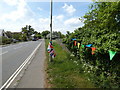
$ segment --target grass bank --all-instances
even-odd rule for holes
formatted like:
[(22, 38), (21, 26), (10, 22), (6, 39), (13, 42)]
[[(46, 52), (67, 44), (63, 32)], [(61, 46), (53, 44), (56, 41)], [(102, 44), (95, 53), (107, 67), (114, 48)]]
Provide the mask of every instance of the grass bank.
[(84, 74), (81, 70), (82, 66), (79, 61), (79, 60), (69, 53), (62, 49), (62, 47), (55, 42), (53, 40), (53, 46), (57, 56), (53, 59), (53, 62), (49, 62), (49, 54), (47, 52), (48, 40), (45, 41), (46, 45), (46, 49), (47, 61), (48, 66), (47, 64), (47, 71), (46, 69), (48, 76), (48, 82), (51, 88), (95, 88), (93, 84), (89, 81), (88, 82), (87, 77), (86, 78)]

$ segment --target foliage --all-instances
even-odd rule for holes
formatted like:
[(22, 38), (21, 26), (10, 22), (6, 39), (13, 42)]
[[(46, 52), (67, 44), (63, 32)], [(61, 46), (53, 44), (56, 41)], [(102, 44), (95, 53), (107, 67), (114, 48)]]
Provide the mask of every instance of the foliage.
[[(79, 71), (79, 70), (83, 69), (81, 68), (82, 66), (77, 64), (80, 62), (76, 59), (78, 58), (73, 58), (75, 57), (69, 54), (71, 53), (66, 52), (60, 45), (55, 42), (53, 42), (53, 45), (55, 52), (57, 55), (53, 60), (53, 62), (48, 62), (48, 65), (47, 72), (49, 76), (49, 84), (50, 82), (52, 84), (52, 88), (94, 88), (94, 87), (91, 82), (86, 79), (87, 78), (83, 76), (85, 75)], [(47, 39), (46, 42), (46, 48), (47, 50), (48, 41)], [(47, 58), (48, 56), (48, 52), (46, 52), (47, 54)]]
[(25, 33), (21, 35), (20, 38), (21, 41), (27, 41), (27, 39), (28, 39), (26, 34)]
[(46, 36), (51, 32), (47, 30), (42, 32), (42, 36), (46, 39)]
[(2, 44), (1, 42), (2, 45), (6, 44), (10, 44), (12, 41), (12, 39), (4, 37), (5, 36), (0, 37), (2, 38)]
[[(65, 34), (63, 34), (59, 31), (53, 31), (52, 34), (52, 39), (58, 39), (66, 37), (63, 35)], [(49, 36), (48, 34), (46, 38), (50, 39), (48, 38), (50, 38), (50, 33)]]
[[(29, 26), (25, 25), (27, 26), (22, 28), (22, 32), (24, 35), (25, 36), (26, 34), (27, 39), (30, 40), (31, 35), (34, 34), (34, 30), (30, 24)], [(24, 38), (26, 41), (25, 37)]]
[(8, 31), (4, 33), (6, 34), (8, 38), (12, 38), (12, 32)]
[[(27, 24), (25, 27), (22, 27), (22, 31), (20, 32), (16, 32), (6, 31), (5, 34), (6, 34), (8, 38), (3, 37), (3, 39), (1, 36), (1, 41), (3, 41), (3, 44), (13, 43), (14, 41), (14, 43), (17, 42), (25, 41), (32, 40), (32, 38), (41, 39), (42, 37), (41, 33), (34, 30), (34, 27), (33, 29), (31, 25), (28, 26)], [(33, 35), (33, 36), (32, 37), (32, 35)], [(1, 43), (2, 45), (2, 42)]]
[(42, 37), (41, 33), (36, 32), (34, 38), (36, 38), (41, 39)]
[(64, 35), (59, 31), (53, 31), (53, 35), (57, 37), (55, 38), (64, 38)]
[(21, 41), (20, 36), (21, 38), (21, 32), (13, 32), (12, 34), (12, 38), (17, 40)]
[[(84, 71), (89, 77), (89, 81), (90, 79), (96, 86), (104, 88), (116, 88), (120, 87), (120, 79), (119, 75), (120, 71), (119, 69), (120, 67), (119, 63), (120, 64), (119, 60), (120, 60), (119, 55), (120, 57), (120, 19), (120, 1), (118, 2), (97, 2), (91, 5), (91, 10), (84, 16), (85, 22), (84, 20), (85, 25), (81, 28), (76, 29), (73, 33), (71, 33), (67, 32), (66, 39), (63, 40), (63, 41), (71, 51), (72, 52), (78, 57), (83, 65)], [(97, 48), (96, 52), (95, 50), (95, 55), (92, 55), (91, 53), (91, 49), (89, 48), (82, 48), (82, 46), (79, 50), (77, 47), (73, 46), (73, 43), (72, 38), (77, 38), (77, 41), (85, 45), (89, 44), (93, 44), (93, 47)], [(109, 60), (109, 55), (108, 50), (116, 51), (117, 53), (114, 57), (112, 61)]]

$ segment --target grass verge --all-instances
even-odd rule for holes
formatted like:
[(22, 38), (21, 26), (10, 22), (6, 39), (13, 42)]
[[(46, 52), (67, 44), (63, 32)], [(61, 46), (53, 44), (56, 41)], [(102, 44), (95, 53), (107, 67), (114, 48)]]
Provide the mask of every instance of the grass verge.
[(79, 60), (69, 53), (62, 49), (62, 47), (55, 42), (53, 42), (53, 46), (57, 56), (53, 59), (53, 62), (49, 62), (49, 54), (47, 52), (48, 40), (45, 41), (46, 45), (46, 50), (47, 62), (48, 66), (47, 67), (47, 71), (46, 69), (48, 76), (48, 81), (51, 88), (95, 88), (93, 84), (89, 81), (88, 82), (87, 77), (86, 78), (84, 74), (81, 70), (82, 66), (79, 61)]

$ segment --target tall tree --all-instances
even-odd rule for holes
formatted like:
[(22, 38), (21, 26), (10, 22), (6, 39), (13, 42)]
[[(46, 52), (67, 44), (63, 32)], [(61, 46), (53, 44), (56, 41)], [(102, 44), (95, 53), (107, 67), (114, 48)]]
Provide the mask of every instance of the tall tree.
[(120, 42), (120, 31), (119, 33), (120, 29), (120, 1), (118, 2), (100, 2), (94, 3), (91, 7), (91, 11), (84, 16), (85, 20), (85, 24), (84, 29), (87, 33), (86, 34), (85, 39), (95, 43), (95, 45), (100, 49), (97, 51), (101, 51), (104, 47), (105, 50), (103, 51), (107, 52), (108, 50), (119, 51), (120, 51), (120, 46), (118, 45)]
[[(120, 86), (119, 74), (120, 70), (120, 64), (119, 59), (120, 53), (120, 1), (116, 2), (97, 2), (91, 5), (91, 8), (89, 12), (85, 14), (84, 18), (85, 18), (84, 24), (86, 24), (81, 28), (79, 28), (72, 33), (68, 33), (67, 31), (66, 39), (64, 40), (68, 47), (73, 53), (74, 51), (74, 55), (78, 55), (80, 58), (81, 63), (83, 63), (84, 69), (84, 70), (87, 74), (89, 76), (90, 81), (94, 82), (98, 87), (107, 88), (119, 88)], [(82, 42), (81, 45), (94, 44), (91, 46), (96, 48), (95, 53), (93, 56), (91, 53), (91, 48), (80, 47), (79, 49), (74, 46), (73, 47), (73, 42), (71, 39), (73, 38), (77, 38), (77, 42), (80, 41)], [(111, 51), (116, 53), (116, 54), (112, 60), (110, 62), (109, 53), (108, 51)], [(92, 65), (92, 67), (94, 68), (90, 69)], [(89, 71), (92, 73), (87, 73)], [(76, 53), (80, 52), (79, 53), (79, 54)]]
[(51, 32), (47, 30), (42, 32), (42, 36), (46, 39), (46, 36)]
[(18, 40), (20, 40), (21, 32), (13, 32), (12, 34), (12, 38)]
[(27, 24), (25, 28), (24, 26), (22, 29), (22, 33), (26, 34), (28, 40), (29, 38), (30, 40), (30, 37), (33, 33), (34, 35), (34, 30), (31, 25), (28, 26)]

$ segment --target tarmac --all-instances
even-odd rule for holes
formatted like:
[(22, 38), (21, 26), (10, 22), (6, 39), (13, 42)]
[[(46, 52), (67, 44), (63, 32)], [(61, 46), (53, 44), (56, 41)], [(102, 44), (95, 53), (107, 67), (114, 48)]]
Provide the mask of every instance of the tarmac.
[(45, 88), (45, 77), (46, 79), (45, 74), (45, 61), (46, 57), (45, 52), (45, 41), (43, 40), (41, 45), (32, 61), (31, 62), (24, 71), (24, 72), (20, 79), (16, 81), (17, 83), (16, 85), (14, 81), (14, 84), (12, 84), (16, 87), (14, 88)]

